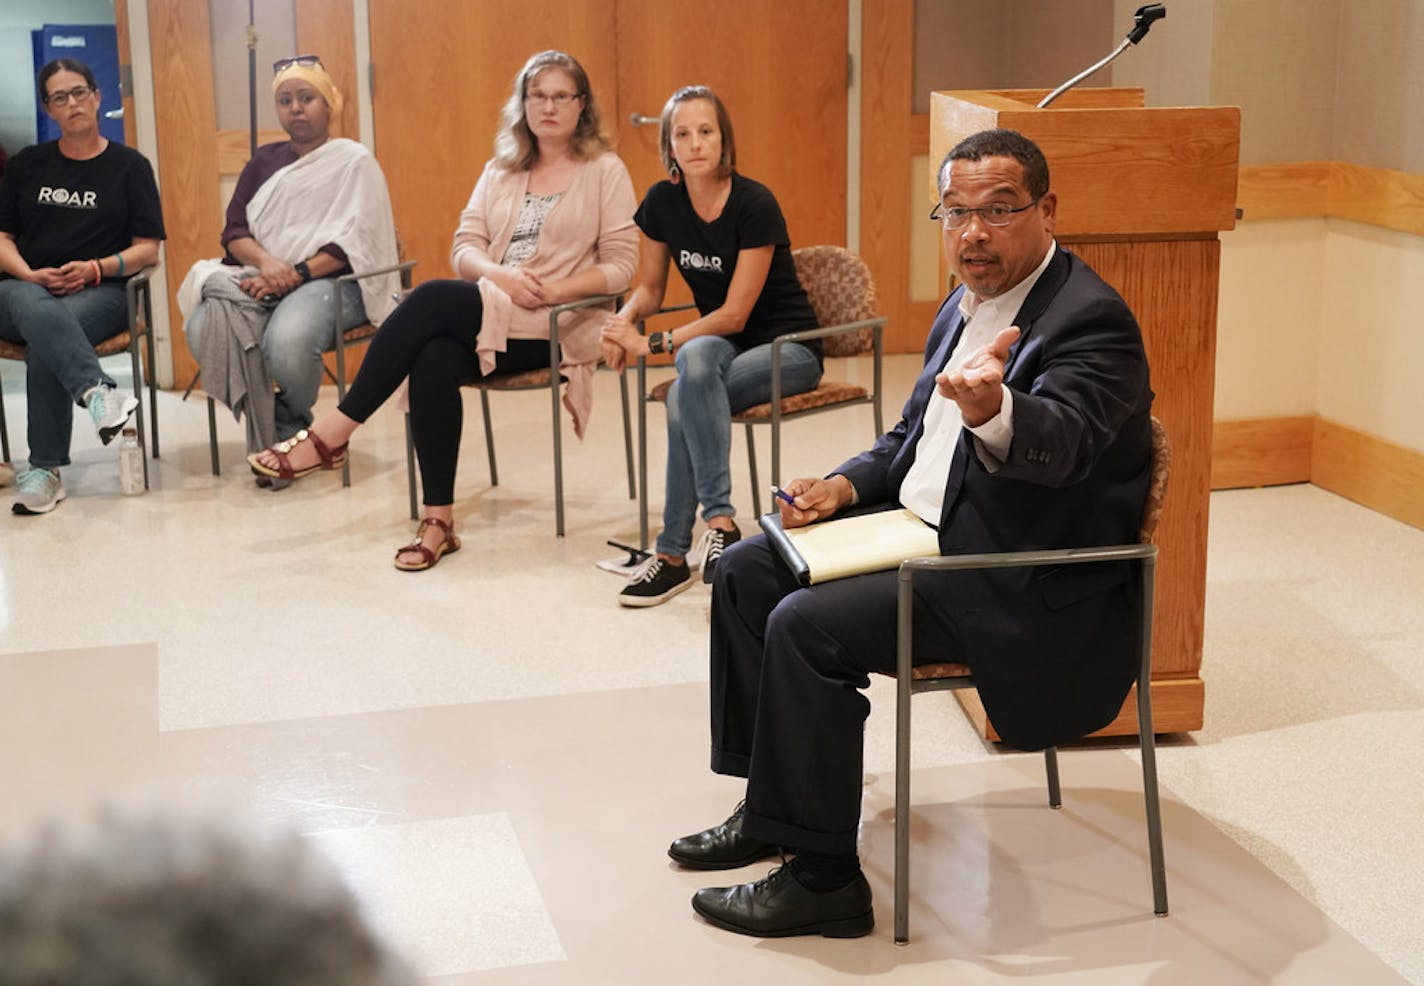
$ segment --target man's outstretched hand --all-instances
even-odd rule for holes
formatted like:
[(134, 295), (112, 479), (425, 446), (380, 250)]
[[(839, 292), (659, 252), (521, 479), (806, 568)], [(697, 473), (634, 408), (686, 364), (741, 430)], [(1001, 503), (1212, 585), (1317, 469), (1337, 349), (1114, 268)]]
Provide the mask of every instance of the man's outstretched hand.
[(936, 377), (939, 393), (959, 404), (962, 419), (965, 427), (976, 427), (989, 421), (999, 413), (1002, 402), (1001, 386), (1011, 346), (1019, 338), (1020, 330), (1016, 325), (1001, 331), (991, 343), (975, 351), (961, 367), (949, 373), (942, 372)]

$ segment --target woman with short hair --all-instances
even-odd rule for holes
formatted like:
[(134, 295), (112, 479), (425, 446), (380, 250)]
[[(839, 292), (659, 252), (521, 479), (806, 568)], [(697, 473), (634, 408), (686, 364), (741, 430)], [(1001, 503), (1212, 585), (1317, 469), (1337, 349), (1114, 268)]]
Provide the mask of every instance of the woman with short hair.
[(107, 445), (133, 415), (138, 400), (118, 393), (114, 380), (103, 371), (94, 352), (95, 345), (127, 328), (126, 279), (138, 270), (156, 264), (164, 229), (159, 196), (150, 163), (137, 151), (103, 137), (99, 130), (100, 91), (92, 71), (83, 62), (63, 57), (45, 64), (37, 78), (38, 94), (47, 114), (59, 125), (60, 138), (23, 149), (9, 160), (0, 187), (0, 337), (26, 346), (29, 468), (18, 473), (13, 511), (20, 515), (46, 514), (65, 498), (59, 470), (70, 463), (74, 403), (87, 409), (101, 441)]

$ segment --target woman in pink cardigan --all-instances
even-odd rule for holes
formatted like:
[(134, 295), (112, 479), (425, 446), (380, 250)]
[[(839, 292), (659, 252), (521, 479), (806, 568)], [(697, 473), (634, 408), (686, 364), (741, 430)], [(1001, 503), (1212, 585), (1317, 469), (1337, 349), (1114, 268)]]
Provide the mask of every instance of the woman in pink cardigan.
[[(343, 465), (351, 435), (409, 376), (411, 423), (422, 475), (425, 509), (415, 539), (396, 553), (395, 567), (407, 571), (426, 570), (461, 545), (453, 530), (453, 490), (463, 413), (460, 385), (490, 374), (525, 371), (548, 366), (549, 307), (591, 295), (621, 292), (628, 286), (637, 260), (636, 199), (624, 162), (609, 150), (586, 73), (572, 55), (547, 50), (531, 57), (517, 76), (495, 142), (495, 155), (486, 165), (460, 218), (450, 260), (459, 278), (422, 283), (382, 324), (344, 401), (308, 429), (248, 458), (256, 474), (290, 480)], [(600, 352), (599, 328), (608, 310), (591, 308), (569, 313), (560, 324), (561, 371), (569, 380), (565, 401), (580, 437), (591, 406), (592, 378)]]

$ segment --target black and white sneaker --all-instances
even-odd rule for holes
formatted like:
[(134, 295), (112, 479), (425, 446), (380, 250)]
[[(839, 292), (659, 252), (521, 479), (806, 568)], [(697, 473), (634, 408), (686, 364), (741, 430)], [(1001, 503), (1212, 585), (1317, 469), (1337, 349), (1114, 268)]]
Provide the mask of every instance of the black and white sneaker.
[(735, 526), (730, 530), (723, 530), (716, 528), (708, 528), (699, 545), (699, 550), (702, 554), (702, 581), (706, 584), (713, 583), (715, 566), (721, 555), (726, 549), (740, 540), (741, 536), (740, 531)]
[(690, 567), (685, 563), (674, 565), (661, 558), (654, 556), (640, 574), (634, 576), (618, 597), (619, 604), (626, 607), (649, 607), (661, 604), (689, 587), (692, 583)]

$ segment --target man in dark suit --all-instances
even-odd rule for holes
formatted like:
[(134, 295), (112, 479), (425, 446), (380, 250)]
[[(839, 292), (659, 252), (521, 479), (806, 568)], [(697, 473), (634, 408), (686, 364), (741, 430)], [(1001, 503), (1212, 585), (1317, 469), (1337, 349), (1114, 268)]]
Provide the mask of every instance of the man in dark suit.
[[(927, 340), (925, 367), (895, 428), (823, 479), (797, 479), (785, 485), (795, 502), (780, 507), (787, 528), (824, 519), (852, 505), (906, 506), (936, 527), (944, 554), (1061, 548), (1135, 542), (1150, 473), (1150, 386), (1140, 330), (1122, 298), (1085, 264), (1053, 241), (1057, 201), (1038, 147), (1016, 132), (997, 130), (972, 135), (947, 154), (938, 174), (944, 251), (961, 285), (942, 305)], [(744, 934), (858, 936), (873, 928), (871, 896), (856, 854), (868, 671), (892, 671), (895, 663), (896, 573), (891, 570), (801, 588), (763, 537), (731, 547), (717, 565), (712, 604), (711, 667), (712, 770), (747, 778), (746, 800), (725, 823), (673, 842), (668, 854), (684, 866), (706, 869), (736, 868), (785, 850), (795, 858), (756, 883), (700, 890), (693, 909), (714, 925)], [(1134, 583), (1125, 564), (943, 574), (916, 590), (915, 663), (960, 659), (971, 663), (987, 713), (1005, 741), (1033, 750), (1083, 735), (1113, 720), (1135, 676)]]

